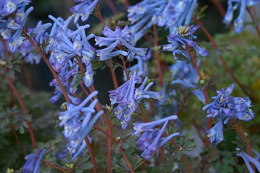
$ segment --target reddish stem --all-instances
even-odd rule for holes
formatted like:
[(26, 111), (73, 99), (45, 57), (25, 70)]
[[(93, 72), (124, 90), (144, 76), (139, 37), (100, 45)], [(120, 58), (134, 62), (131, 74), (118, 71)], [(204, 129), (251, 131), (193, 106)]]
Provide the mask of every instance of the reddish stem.
[[(95, 125), (94, 124), (94, 128), (98, 130), (103, 133), (108, 137), (117, 145), (119, 145), (119, 142), (113, 138), (113, 137), (100, 127)], [(133, 169), (125, 153), (124, 152), (124, 151), (120, 146), (119, 149), (122, 155), (128, 166), (128, 169), (129, 167), (131, 173), (134, 173)]]
[(115, 16), (117, 13), (116, 7), (113, 2), (112, 0), (107, 0), (108, 4), (112, 11)]
[[(188, 51), (191, 58), (191, 61), (199, 76), (199, 79), (202, 80), (203, 80), (203, 77), (199, 68), (193, 55), (190, 51)], [(206, 104), (209, 104), (209, 100), (207, 92), (207, 87), (205, 86), (204, 85), (203, 90)], [(207, 129), (210, 129), (212, 126), (212, 119), (208, 118), (207, 121)], [(206, 137), (205, 147), (209, 147), (210, 142), (208, 137), (207, 139)]]
[(121, 57), (122, 62), (123, 66), (123, 68), (125, 72), (127, 79), (128, 81), (130, 79), (129, 75), (127, 71), (126, 64), (124, 58), (125, 57)]
[(58, 166), (54, 165), (46, 160), (42, 160), (43, 163), (52, 168), (54, 168), (61, 171), (65, 173), (69, 173), (71, 172)]
[[(18, 91), (14, 85), (11, 78), (8, 77), (7, 80), (8, 83), (11, 89), (12, 89), (16, 96), (21, 107), (22, 107), (24, 114), (27, 114), (28, 112), (22, 99)], [(33, 130), (31, 124), (31, 122), (27, 121), (26, 122), (29, 128), (29, 131), (31, 139), (33, 146), (34, 150), (35, 149), (37, 148), (36, 143), (36, 142)]]
[[(234, 74), (232, 70), (225, 61), (222, 56), (219, 56), (219, 58), (227, 72), (230, 74), (233, 79), (239, 86), (245, 94), (249, 96), (252, 101), (255, 101), (255, 99), (253, 95), (249, 93), (248, 93), (243, 84), (240, 83), (240, 82)], [(195, 21), (200, 27), (208, 38), (212, 44), (214, 49), (217, 50), (218, 48), (218, 47), (216, 43), (210, 34), (204, 26), (197, 18), (195, 15), (194, 19)]]
[[(254, 22), (257, 22), (257, 18), (257, 17), (252, 14), (251, 9), (255, 9), (252, 7), (251, 8), (247, 8), (247, 10), (249, 14)], [(259, 37), (260, 37), (260, 32), (259, 28), (258, 23), (256, 23), (256, 30)]]
[(29, 37), (25, 31), (23, 31), (23, 35), (27, 38), (37, 51), (42, 57), (46, 64), (50, 70), (53, 76), (60, 87), (63, 94), (65, 98), (68, 103), (71, 103), (71, 101), (68, 96), (66, 91), (60, 80), (58, 76), (52, 67), (48, 59), (45, 54), (39, 46)]
[(224, 17), (226, 13), (222, 5), (219, 1), (220, 0), (211, 0), (212, 3), (216, 6), (220, 13), (222, 17)]
[(94, 173), (97, 173), (98, 172), (96, 163), (94, 153), (93, 153), (91, 145), (88, 139), (88, 137), (85, 137), (85, 141), (88, 147), (91, 159), (93, 166)]
[(21, 155), (24, 156), (24, 152), (23, 145), (15, 129), (11, 123), (8, 124), (8, 125), (12, 132), (15, 137), (16, 140), (18, 145), (19, 146), (21, 151)]

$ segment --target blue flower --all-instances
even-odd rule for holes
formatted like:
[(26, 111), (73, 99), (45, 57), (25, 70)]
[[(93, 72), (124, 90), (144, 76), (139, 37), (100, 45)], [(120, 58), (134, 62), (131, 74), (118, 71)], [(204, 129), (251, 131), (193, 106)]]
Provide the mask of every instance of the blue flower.
[[(260, 171), (260, 154), (255, 150), (252, 151), (256, 154), (256, 156), (258, 157), (254, 158), (246, 153), (245, 152), (241, 152), (237, 154), (237, 156), (242, 157), (244, 161), (245, 162), (248, 169), (250, 173), (255, 173), (254, 169), (252, 167), (253, 164), (258, 171), (259, 173)], [(237, 148), (238, 151), (241, 149)]]
[[(37, 44), (42, 44), (44, 40), (46, 40), (48, 36), (48, 34), (46, 31), (47, 28), (51, 26), (51, 24), (50, 23), (44, 24), (42, 26), (42, 22), (40, 20), (37, 25), (34, 29), (28, 29), (28, 35), (33, 35), (33, 41)], [(35, 61), (36, 64), (39, 64), (41, 56), (40, 54), (34, 55), (36, 54), (31, 53), (31, 51), (35, 49), (33, 45), (31, 44), (29, 40), (25, 40), (21, 45), (19, 49), (19, 51), (25, 59), (26, 62), (30, 62), (32, 65)]]
[(86, 21), (89, 17), (89, 16), (92, 12), (99, 1), (100, 0), (73, 0), (76, 2), (80, 2), (80, 3), (71, 8), (70, 11), (74, 13), (73, 14), (72, 16), (76, 19), (74, 19), (74, 23), (76, 23), (80, 17), (83, 22)]
[(40, 149), (35, 152), (37, 153), (33, 153), (26, 156), (25, 159), (27, 160), (24, 166), (23, 167), (23, 173), (39, 173), (40, 168), (40, 164), (43, 156), (46, 151), (46, 149)]
[(172, 51), (173, 55), (174, 55), (175, 59), (182, 59), (177, 56), (186, 57), (186, 59), (191, 60), (189, 53), (185, 50), (189, 48), (194, 48), (199, 55), (203, 57), (209, 56), (208, 55), (208, 51), (201, 47), (197, 45), (197, 43), (192, 39), (196, 39), (196, 36), (193, 35), (199, 28), (198, 24), (197, 26), (192, 25), (190, 26), (182, 26), (178, 28), (178, 33), (173, 34), (168, 36), (168, 41), (170, 44), (163, 45), (163, 51)]
[(218, 123), (213, 126), (212, 128), (205, 132), (209, 134), (206, 136), (210, 138), (210, 142), (213, 143), (217, 144), (216, 145), (220, 143), (220, 142), (224, 140), (223, 131), (223, 121), (221, 116), (219, 116), (219, 118)]
[(211, 98), (215, 99), (213, 102), (203, 107), (203, 111), (207, 109), (207, 114), (208, 112), (207, 118), (213, 118), (218, 117), (219, 120), (217, 124), (209, 130), (207, 132), (211, 142), (216, 144), (220, 143), (223, 139), (223, 120), (224, 118), (224, 125), (228, 122), (230, 118), (236, 118), (240, 120), (247, 121), (252, 120), (254, 117), (254, 112), (249, 108), (253, 106), (251, 104), (250, 106), (251, 101), (247, 98), (235, 97), (231, 96), (231, 94), (234, 88), (234, 84), (231, 84), (226, 90), (223, 88), (219, 91), (217, 91), (218, 95)]
[(245, 12), (247, 7), (253, 6), (260, 2), (259, 0), (229, 0), (228, 3), (228, 7), (227, 12), (223, 20), (227, 27), (229, 25), (233, 18), (233, 14), (236, 9), (238, 9), (238, 8), (240, 4), (240, 10), (239, 15), (234, 21), (234, 30), (236, 33), (240, 33), (242, 32), (244, 28), (244, 24)]
[[(156, 99), (160, 101), (163, 101), (163, 97), (162, 93), (158, 92), (150, 91), (147, 90), (153, 85), (153, 82), (151, 82), (145, 87), (148, 77), (146, 77), (142, 83), (142, 78), (135, 73), (131, 75), (130, 79), (121, 86), (115, 90), (109, 91), (109, 96), (111, 101), (111, 105), (117, 104), (117, 105), (114, 110), (117, 117), (121, 122), (123, 130), (127, 127), (128, 123), (131, 119), (131, 115), (134, 113), (137, 108), (138, 105), (143, 98), (151, 98)], [(135, 84), (139, 84), (141, 83), (140, 87), (138, 88), (135, 87)]]
[(64, 128), (63, 133), (64, 137), (68, 139), (67, 149), (72, 153), (72, 160), (79, 156), (82, 151), (86, 148), (86, 144), (84, 140), (85, 139), (97, 120), (103, 113), (103, 111), (99, 111), (96, 115), (92, 117), (92, 114), (96, 112), (94, 108), (98, 101), (97, 99), (93, 100), (86, 108), (85, 106), (93, 97), (97, 95), (98, 91), (94, 91), (96, 92), (91, 93), (81, 104), (77, 105), (66, 103), (66, 109), (68, 110), (59, 113), (59, 118), (61, 121), (60, 126), (64, 126)]
[(132, 32), (136, 34), (135, 41), (139, 40), (153, 24), (157, 24), (159, 26), (169, 28), (171, 34), (175, 33), (175, 29), (181, 26), (184, 24), (189, 25), (195, 7), (198, 0), (181, 0), (183, 1), (175, 0), (162, 0), (158, 1), (150, 0), (143, 0), (143, 1), (133, 6), (130, 6), (128, 10), (128, 17), (129, 21), (133, 24), (130, 28)]
[[(137, 141), (136, 143), (139, 149), (143, 151), (143, 154), (142, 152), (141, 157), (145, 158), (146, 160), (150, 160), (150, 158), (154, 155), (157, 150), (172, 138), (175, 136), (179, 135), (179, 133), (177, 132), (170, 135), (166, 137), (162, 137), (163, 134), (166, 128), (168, 121), (172, 120), (176, 120), (178, 117), (175, 115), (173, 115), (166, 118), (160, 119), (152, 122), (144, 123), (134, 123), (134, 128), (135, 132), (134, 135), (139, 135), (142, 131), (143, 133)], [(156, 126), (161, 124), (164, 123), (163, 127), (159, 130), (158, 128), (153, 128)]]
[[(183, 61), (177, 61), (175, 64), (170, 67), (171, 72), (172, 70), (172, 74), (173, 82), (172, 80), (171, 84), (180, 84), (184, 87), (191, 88), (197, 88), (197, 86), (199, 82), (199, 78), (196, 70), (191, 63), (188, 64), (187, 62)], [(199, 89), (195, 89), (197, 90), (193, 90), (192, 93), (195, 94), (198, 99), (205, 104), (205, 97), (203, 91)], [(200, 63), (200, 61), (199, 60), (197, 63), (198, 67)]]
[(1, 20), (0, 27), (0, 32), (3, 39), (7, 40), (8, 46), (9, 51), (14, 52), (16, 51), (19, 46), (23, 43), (24, 39), (25, 38), (21, 36), (24, 25), (25, 25), (26, 19), (29, 14), (33, 9), (33, 7), (28, 8), (25, 12), (26, 5), (27, 6), (28, 5), (30, 1), (24, 0), (26, 1), (20, 0), (2, 0), (0, 6), (0, 22)]
[[(128, 56), (128, 59), (132, 59), (134, 55), (145, 56), (147, 49), (145, 48), (137, 48), (133, 46), (135, 46), (134, 39), (135, 36), (131, 33), (128, 27), (129, 26), (125, 26), (123, 30), (122, 30), (117, 26), (113, 32), (108, 26), (105, 26), (104, 30), (102, 32), (105, 37), (101, 37), (97, 36), (95, 37), (96, 45), (99, 45), (100, 47), (105, 46), (107, 47), (103, 49), (96, 50), (98, 56), (100, 56), (100, 61), (103, 61), (119, 55), (126, 56)], [(115, 48), (119, 47), (118, 48), (118, 49)], [(126, 51), (124, 50), (127, 49)]]

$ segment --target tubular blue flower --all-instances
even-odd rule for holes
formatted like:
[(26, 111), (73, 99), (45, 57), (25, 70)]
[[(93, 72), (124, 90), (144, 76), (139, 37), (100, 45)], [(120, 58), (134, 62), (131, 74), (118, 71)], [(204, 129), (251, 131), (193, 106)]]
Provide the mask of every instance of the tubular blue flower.
[[(111, 101), (111, 105), (117, 104), (117, 105), (114, 110), (117, 117), (121, 122), (123, 130), (127, 127), (128, 123), (131, 119), (131, 115), (134, 113), (137, 108), (138, 105), (143, 98), (151, 98), (156, 99), (160, 101), (163, 101), (163, 97), (162, 93), (158, 92), (148, 91), (148, 90), (153, 84), (153, 82), (151, 82), (145, 87), (146, 82), (148, 78), (146, 77), (143, 82), (139, 76), (138, 76), (135, 71), (133, 75), (131, 75), (130, 79), (121, 86), (115, 90), (109, 91), (109, 96)], [(141, 87), (137, 88), (135, 86), (135, 84), (140, 84), (142, 81)]]
[(195, 7), (198, 0), (181, 0), (183, 1), (175, 0), (162, 0), (158, 1), (150, 0), (143, 0), (143, 1), (133, 6), (130, 6), (128, 10), (128, 18), (132, 25), (130, 28), (132, 32), (136, 33), (135, 41), (138, 41), (146, 32), (146, 30), (150, 28), (153, 24), (157, 24), (159, 26), (169, 28), (171, 34), (175, 33), (175, 28), (177, 28), (184, 24), (189, 25)]
[(174, 120), (176, 120), (178, 118), (177, 115), (171, 115), (173, 116), (168, 116), (168, 117), (156, 120), (156, 121), (144, 123), (133, 123), (134, 127), (133, 126), (134, 131), (134, 135), (137, 135), (141, 133), (141, 132), (148, 131), (156, 126), (161, 124), (167, 121)]
[(9, 51), (14, 52), (16, 51), (19, 46), (23, 43), (24, 39), (21, 35), (24, 26), (26, 21), (26, 19), (29, 14), (33, 9), (33, 7), (28, 8), (25, 12), (25, 8), (29, 3), (31, 1), (15, 0), (4, 0), (1, 5), (0, 8), (0, 20), (1, 22), (0, 27), (0, 31), (1, 35), (7, 42)]
[[(135, 132), (134, 135), (139, 135), (142, 131), (143, 133), (137, 141), (137, 143), (136, 143), (139, 149), (143, 151), (143, 154), (142, 152), (141, 157), (145, 158), (146, 160), (150, 160), (150, 158), (154, 155), (157, 150), (172, 138), (175, 136), (179, 135), (179, 133), (177, 132), (170, 135), (166, 137), (162, 137), (163, 134), (166, 128), (168, 121), (172, 120), (176, 120), (178, 117), (175, 115), (173, 115), (166, 118), (160, 119), (152, 122), (144, 123), (134, 123), (134, 128)], [(156, 126), (161, 124), (164, 123), (163, 127), (160, 130), (157, 128), (154, 129), (155, 125)]]
[[(194, 48), (200, 56), (204, 57), (208, 56), (208, 51), (201, 47), (197, 45), (197, 43), (192, 39), (196, 39), (196, 36), (193, 35), (199, 28), (198, 24), (197, 26), (192, 25), (190, 26), (183, 26), (178, 29), (178, 33), (173, 34), (168, 36), (168, 42), (171, 44), (163, 45), (163, 51), (172, 51), (173, 55), (174, 55), (175, 59), (180, 60), (184, 59), (182, 57), (184, 56), (185, 59), (191, 60), (189, 53), (185, 50), (188, 48)], [(177, 57), (180, 56), (180, 58)]]
[(227, 12), (223, 20), (223, 23), (225, 23), (227, 27), (229, 25), (233, 18), (233, 14), (236, 9), (238, 9), (238, 8), (240, 4), (240, 10), (239, 15), (234, 21), (234, 29), (235, 33), (241, 33), (243, 31), (244, 27), (244, 21), (246, 8), (249, 7), (253, 6), (260, 2), (259, 0), (228, 0), (228, 7)]
[(211, 98), (215, 99), (213, 102), (203, 107), (203, 111), (207, 109), (207, 114), (208, 112), (207, 118), (211, 118), (218, 117), (219, 119), (218, 123), (212, 128), (209, 130), (207, 132), (211, 142), (216, 144), (220, 143), (223, 139), (223, 120), (224, 118), (224, 125), (228, 122), (230, 118), (236, 118), (240, 120), (247, 121), (252, 120), (254, 117), (254, 112), (250, 109), (248, 108), (252, 107), (250, 100), (248, 98), (234, 97), (230, 95), (232, 92), (234, 88), (234, 84), (231, 84), (226, 90), (223, 88), (219, 91), (217, 91), (218, 95)]
[(213, 126), (212, 128), (205, 132), (209, 134), (206, 136), (210, 138), (210, 142), (213, 143), (217, 144), (216, 145), (220, 143), (220, 142), (224, 140), (223, 131), (223, 121), (221, 116), (219, 116), (219, 118), (218, 123)]
[[(35, 61), (36, 64), (39, 64), (41, 56), (39, 55), (41, 54), (34, 55), (36, 54), (31, 53), (32, 50), (34, 50), (34, 48), (32, 44), (31, 44), (29, 40), (25, 40), (21, 45), (19, 49), (19, 51), (25, 59), (26, 62), (30, 62), (32, 65)], [(32, 40), (35, 42), (37, 42), (37, 44), (42, 44), (44, 40), (46, 40), (48, 36), (48, 34), (46, 31), (47, 28), (51, 26), (51, 24), (50, 23), (44, 24), (42, 26), (42, 22), (40, 20), (37, 25), (34, 29), (28, 29), (29, 32), (27, 34), (29, 35), (33, 35), (34, 39)]]
[(40, 149), (35, 152), (37, 153), (33, 153), (26, 156), (25, 159), (27, 160), (23, 168), (23, 173), (39, 173), (40, 168), (40, 164), (43, 156), (46, 151), (46, 149)]
[(60, 126), (64, 126), (63, 134), (66, 139), (68, 139), (67, 149), (72, 155), (72, 160), (73, 160), (80, 155), (82, 151), (86, 148), (86, 144), (84, 140), (85, 139), (97, 120), (103, 113), (103, 111), (99, 111), (96, 115), (92, 117), (92, 114), (96, 112), (94, 108), (98, 101), (96, 99), (86, 107), (85, 106), (93, 97), (97, 95), (98, 91), (96, 91), (92, 93), (79, 105), (75, 105), (68, 103), (66, 103), (66, 109), (68, 110), (59, 113), (59, 118), (61, 121)]
[(73, 0), (76, 2), (80, 2), (80, 3), (71, 8), (70, 11), (74, 13), (73, 14), (72, 16), (76, 19), (74, 19), (74, 23), (76, 23), (80, 17), (83, 22), (86, 21), (89, 17), (89, 16), (92, 12), (99, 1), (100, 0)]
[[(95, 37), (96, 45), (103, 46), (107, 46), (106, 48), (102, 49), (96, 50), (98, 56), (100, 56), (100, 61), (103, 61), (119, 55), (126, 56), (128, 56), (128, 59), (132, 59), (133, 55), (146, 56), (145, 53), (146, 55), (147, 48), (138, 48), (134, 47), (135, 45), (134, 40), (134, 36), (130, 31), (127, 25), (126, 25), (122, 31), (118, 26), (117, 26), (113, 32), (108, 26), (105, 26), (104, 30), (102, 32), (105, 37), (101, 37), (97, 36)], [(118, 45), (121, 50), (115, 50)], [(126, 51), (121, 47), (123, 46), (129, 51)]]
[[(191, 63), (188, 64), (187, 62), (183, 61), (177, 61), (175, 64), (170, 67), (171, 72), (172, 70), (172, 74), (173, 82), (172, 80), (171, 84), (180, 84), (184, 87), (191, 88), (197, 88), (197, 86), (199, 82), (199, 78), (196, 70), (192, 65)], [(205, 104), (205, 97), (203, 91), (199, 89), (197, 89), (193, 91), (192, 92), (199, 100)], [(197, 63), (198, 67), (200, 63), (200, 59)]]
[[(260, 171), (260, 155), (257, 151), (253, 150), (253, 151), (256, 155), (258, 157), (254, 158), (246, 153), (245, 152), (241, 152), (237, 154), (237, 156), (242, 157), (244, 161), (245, 162), (248, 169), (250, 173), (255, 173), (254, 169), (252, 167), (253, 164), (258, 171), (259, 173)], [(237, 148), (238, 152), (240, 149)]]

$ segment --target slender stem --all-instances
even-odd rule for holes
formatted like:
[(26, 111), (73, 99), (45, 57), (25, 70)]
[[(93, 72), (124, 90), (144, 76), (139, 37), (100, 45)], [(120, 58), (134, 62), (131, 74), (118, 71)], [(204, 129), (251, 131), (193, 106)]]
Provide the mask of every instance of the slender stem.
[(115, 16), (117, 14), (117, 10), (115, 5), (112, 0), (107, 0), (108, 4), (112, 11)]
[(124, 71), (126, 75), (128, 81), (130, 79), (129, 75), (127, 71), (126, 65), (123, 55), (121, 58), (123, 66)]
[[(227, 72), (230, 74), (233, 79), (239, 86), (245, 94), (249, 96), (252, 101), (255, 101), (255, 99), (253, 95), (247, 92), (247, 90), (246, 90), (244, 85), (241, 83), (240, 82), (235, 75), (232, 70), (225, 61), (222, 56), (219, 56), (219, 58)], [(194, 19), (195, 21), (200, 27), (208, 38), (212, 44), (214, 49), (217, 50), (218, 48), (218, 47), (216, 43), (210, 34), (204, 26), (197, 18), (195, 15)]]
[[(197, 72), (199, 76), (199, 79), (202, 80), (203, 80), (203, 77), (201, 72), (192, 53), (189, 51), (188, 51), (191, 58), (192, 63)], [(207, 92), (207, 87), (205, 86), (204, 85), (203, 90), (206, 104), (209, 104), (209, 100)], [(210, 129), (212, 126), (212, 119), (208, 118), (207, 121), (207, 129)], [(205, 147), (209, 147), (210, 142), (208, 137), (207, 139), (206, 137)]]
[[(111, 74), (114, 86), (115, 90), (116, 89), (118, 88), (118, 84), (114, 69), (112, 68), (114, 67), (108, 66)], [(110, 59), (109, 58), (109, 63), (113, 64), (112, 63), (112, 60)]]
[(23, 145), (14, 127), (10, 122), (8, 125), (12, 132), (15, 137), (16, 140), (18, 145), (19, 146), (21, 151), (21, 155), (24, 156), (24, 150)]
[[(12, 79), (8, 77), (7, 80), (8, 83), (11, 89), (12, 89), (16, 96), (21, 107), (22, 107), (24, 114), (27, 114), (28, 112), (22, 99), (18, 91), (14, 85)], [(31, 122), (30, 121), (26, 121), (27, 124), (29, 128), (29, 131), (31, 139), (33, 146), (34, 150), (35, 149), (37, 148), (36, 143), (36, 142), (33, 130), (31, 124)]]
[[(159, 82), (161, 87), (163, 87), (163, 76), (162, 72), (161, 63), (160, 59), (157, 53), (157, 50), (154, 54), (156, 58), (157, 68), (159, 76)], [(158, 45), (158, 41), (157, 30), (156, 25), (153, 25), (153, 31), (154, 41), (154, 45), (155, 49), (156, 49)]]
[(54, 168), (61, 171), (65, 173), (69, 173), (71, 172), (58, 166), (54, 165), (46, 160), (42, 160), (43, 163), (52, 168)]
[(253, 157), (253, 154), (252, 147), (248, 139), (243, 131), (238, 125), (238, 123), (236, 123), (236, 124), (232, 126), (235, 130), (237, 133), (237, 134), (241, 135), (242, 138), (246, 145), (247, 150), (249, 154), (249, 155)]
[[(252, 14), (251, 9), (254, 9), (254, 7), (250, 7), (252, 8), (247, 8), (247, 10), (249, 14), (254, 22), (257, 22), (257, 18), (257, 17)], [(256, 27), (255, 25), (257, 33), (260, 38), (260, 32), (259, 28), (258, 23), (256, 23)]]
[(216, 6), (220, 13), (222, 17), (224, 17), (226, 13), (222, 5), (219, 0), (211, 0), (212, 3)]
[(94, 153), (93, 153), (91, 145), (88, 139), (88, 137), (85, 137), (85, 141), (88, 147), (91, 159), (93, 166), (94, 173), (97, 173), (98, 172), (96, 163)]
[[(191, 169), (188, 163), (186, 156), (183, 154), (181, 154), (181, 157), (186, 167), (188, 173), (191, 173)], [(180, 151), (182, 150), (181, 146), (180, 148), (171, 138), (170, 142)]]
[[(113, 137), (100, 127), (95, 125), (94, 124), (94, 128), (98, 130), (103, 133), (108, 137), (117, 145), (119, 145), (119, 142), (113, 138)], [(124, 151), (120, 146), (119, 149), (122, 155), (128, 166), (128, 169), (129, 167), (131, 173), (134, 173), (133, 169), (125, 153), (124, 152)]]
[(205, 145), (206, 145), (205, 138), (202, 136), (201, 131), (199, 127), (195, 121), (193, 120), (192, 119), (192, 123), (196, 130), (198, 135), (199, 135), (199, 136), (201, 140), (204, 144)]
[(60, 87), (63, 94), (67, 102), (71, 103), (71, 100), (69, 98), (67, 93), (58, 76), (52, 67), (48, 59), (42, 49), (38, 46), (37, 45), (27, 34), (24, 30), (23, 32), (23, 35), (27, 38), (37, 51), (42, 57), (46, 64), (50, 70), (53, 76), (57, 82)]

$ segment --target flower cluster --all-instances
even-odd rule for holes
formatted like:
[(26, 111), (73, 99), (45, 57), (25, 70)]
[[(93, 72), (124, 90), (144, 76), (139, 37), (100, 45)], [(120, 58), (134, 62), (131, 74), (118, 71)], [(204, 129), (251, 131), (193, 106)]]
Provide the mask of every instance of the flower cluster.
[(80, 3), (71, 8), (70, 11), (74, 13), (73, 14), (72, 16), (76, 19), (74, 19), (74, 23), (76, 23), (80, 17), (82, 21), (86, 21), (89, 17), (89, 16), (92, 12), (95, 7), (99, 1), (100, 0), (73, 0), (76, 2), (80, 2)]
[(211, 98), (216, 99), (211, 103), (203, 107), (203, 110), (207, 110), (208, 115), (206, 116), (209, 118), (213, 118), (218, 117), (218, 123), (214, 125), (211, 129), (207, 131), (209, 137), (211, 142), (217, 144), (221, 142), (224, 138), (223, 137), (223, 119), (225, 119), (224, 124), (228, 122), (230, 118), (236, 118), (240, 120), (247, 121), (252, 120), (254, 117), (254, 112), (250, 109), (251, 105), (250, 106), (250, 101), (248, 98), (234, 97), (230, 95), (232, 92), (234, 88), (234, 84), (231, 84), (225, 91), (223, 87), (220, 91), (219, 90), (217, 96)]
[(78, 156), (80, 155), (84, 148), (86, 148), (86, 143), (84, 140), (87, 136), (90, 131), (97, 120), (103, 113), (103, 111), (99, 111), (93, 118), (91, 114), (95, 113), (95, 109), (94, 108), (98, 101), (97, 99), (93, 100), (86, 108), (85, 106), (93, 97), (97, 95), (98, 91), (91, 93), (81, 104), (77, 105), (77, 106), (66, 102), (63, 106), (66, 110), (66, 111), (61, 112), (60, 111), (59, 116), (60, 121), (61, 119), (60, 126), (64, 126), (63, 134), (65, 138), (67, 138), (69, 141), (67, 145), (67, 149), (71, 152), (73, 156), (72, 159), (73, 160)]
[[(148, 75), (149, 73), (149, 69), (147, 65), (147, 61), (151, 58), (151, 50), (150, 48), (145, 56), (141, 56), (137, 55), (133, 57), (135, 58), (132, 58), (137, 60), (137, 63), (129, 68), (127, 68), (127, 70), (129, 73), (133, 73), (137, 71), (137, 75), (144, 77)], [(124, 77), (124, 81), (127, 81), (127, 76), (124, 70), (123, 71)]]
[[(158, 149), (159, 148), (169, 141), (169, 140), (175, 136), (179, 135), (179, 133), (177, 132), (170, 135), (166, 137), (162, 137), (167, 125), (168, 121), (172, 120), (176, 120), (178, 117), (175, 115), (173, 115), (168, 117), (151, 122), (145, 123), (134, 123), (134, 135), (138, 135), (143, 132), (143, 133), (137, 141), (137, 143), (136, 143), (139, 149), (143, 151), (143, 154), (142, 152), (141, 157), (143, 157), (147, 160), (151, 160), (150, 159), (155, 153)], [(161, 129), (157, 128), (153, 128), (156, 126), (161, 124), (164, 123), (163, 127)]]
[(133, 24), (131, 27), (132, 32), (136, 33), (136, 41), (140, 39), (146, 32), (146, 30), (152, 26), (153, 24), (157, 24), (159, 26), (169, 28), (170, 34), (174, 34), (176, 27), (180, 27), (184, 24), (189, 25), (195, 7), (198, 0), (181, 0), (183, 1), (175, 0), (162, 0), (158, 1), (154, 0), (143, 0), (143, 1), (133, 6), (130, 6), (128, 10), (128, 17), (129, 21)]
[[(150, 98), (157, 99), (160, 101), (164, 100), (163, 99), (163, 95), (161, 93), (152, 91), (148, 91), (148, 90), (153, 84), (153, 82), (151, 82), (145, 87), (148, 77), (145, 77), (144, 81), (142, 83), (142, 79), (135, 73), (131, 75), (130, 79), (121, 86), (115, 90), (109, 91), (110, 95), (109, 96), (111, 101), (111, 105), (118, 104), (114, 110), (118, 119), (121, 121), (122, 127), (124, 129), (126, 128), (128, 124), (131, 119), (131, 115), (134, 113), (137, 108), (138, 105), (143, 98)], [(141, 83), (140, 87), (138, 88), (135, 87), (136, 84), (140, 84)]]
[[(173, 34), (168, 36), (168, 41), (170, 44), (163, 45), (163, 51), (172, 51), (173, 54), (176, 59), (184, 59), (181, 57), (188, 58), (188, 60), (191, 60), (190, 56), (187, 50), (187, 49), (192, 48), (194, 48), (199, 55), (203, 57), (205, 57), (209, 55), (208, 51), (201, 47), (197, 45), (198, 44), (194, 41), (193, 40), (197, 38), (197, 37), (193, 35), (199, 28), (199, 27), (197, 24), (196, 26), (193, 25), (189, 26), (182, 26), (178, 28), (178, 33)], [(178, 58), (178, 55), (180, 55), (180, 58)]]
[[(49, 61), (52, 66), (57, 73), (58, 71), (58, 76), (66, 90), (70, 98), (74, 98), (71, 95), (75, 93), (77, 90), (74, 85), (78, 81), (77, 74), (79, 74), (79, 68), (78, 61), (84, 64), (86, 68), (85, 76), (84, 76), (83, 81), (86, 87), (92, 86), (93, 80), (93, 74), (91, 61), (94, 59), (95, 55), (94, 48), (90, 44), (88, 40), (94, 37), (94, 33), (86, 37), (85, 30), (89, 25), (80, 26), (76, 24), (77, 28), (78, 29), (74, 31), (68, 28), (68, 26), (72, 19), (70, 16), (66, 21), (61, 18), (54, 18), (53, 16), (49, 16), (54, 22), (50, 35), (49, 44), (45, 51), (47, 52), (51, 51), (51, 55)], [(50, 99), (54, 102), (61, 96), (61, 91), (58, 85), (55, 79), (49, 84), (56, 87), (55, 92), (55, 96)]]
[(23, 168), (23, 173), (39, 173), (40, 168), (40, 164), (43, 156), (46, 151), (46, 149), (40, 149), (38, 150), (34, 153), (28, 155), (24, 158), (27, 160)]
[[(196, 84), (197, 86), (199, 82), (199, 80), (198, 75), (196, 70), (192, 65), (191, 63), (188, 64), (187, 62), (183, 61), (177, 61), (175, 64), (170, 67), (171, 72), (172, 70), (172, 74), (173, 82), (172, 80), (171, 84), (180, 84), (184, 87), (191, 88), (197, 88)], [(196, 96), (201, 102), (205, 103), (205, 97), (203, 91), (199, 89), (197, 89), (191, 92), (196, 95)], [(199, 67), (200, 61), (197, 62), (197, 63)]]
[(227, 12), (223, 20), (224, 24), (225, 22), (226, 26), (228, 26), (233, 18), (233, 14), (235, 10), (239, 8), (239, 4), (240, 6), (240, 10), (239, 15), (234, 21), (234, 30), (236, 33), (240, 33), (242, 32), (244, 28), (244, 24), (245, 12), (247, 7), (253, 6), (260, 2), (259, 0), (228, 0), (228, 7)]
[[(44, 24), (43, 25), (41, 21), (39, 21), (37, 25), (33, 30), (33, 28), (29, 28), (27, 34), (28, 35), (33, 37), (33, 42), (34, 40), (35, 44), (41, 44), (41, 45), (46, 41), (48, 37), (48, 33), (46, 31), (47, 28), (51, 26), (51, 24), (50, 23)], [(35, 49), (34, 47), (30, 42), (29, 40), (25, 40), (21, 45), (19, 49), (19, 51), (22, 55), (23, 56), (25, 61), (28, 62), (30, 62), (32, 65), (35, 61), (36, 64), (39, 64), (41, 56), (40, 54), (36, 54), (31, 52)]]
[[(257, 157), (255, 158), (254, 158), (246, 153), (245, 152), (241, 152), (237, 154), (237, 156), (242, 157), (244, 161), (245, 162), (248, 169), (250, 173), (255, 173), (254, 169), (252, 167), (253, 164), (258, 171), (259, 173), (260, 171), (260, 154), (255, 150), (252, 151), (255, 153)], [(237, 148), (238, 151), (241, 149)]]
[(7, 40), (8, 44), (9, 51), (13, 52), (23, 43), (24, 39), (25, 38), (21, 36), (24, 25), (25, 25), (26, 19), (28, 15), (33, 9), (33, 7), (28, 8), (25, 12), (26, 5), (27, 6), (30, 2), (30, 0), (1, 0), (0, 5), (0, 22), (1, 20), (0, 28), (0, 32), (3, 39)]
[[(100, 56), (100, 61), (103, 61), (119, 55), (126, 56), (129, 58), (127, 59), (131, 59), (136, 55), (138, 55), (144, 58), (147, 50), (147, 48), (138, 48), (134, 47), (135, 45), (134, 38), (135, 40), (135, 35), (131, 33), (127, 25), (126, 25), (122, 31), (118, 26), (117, 26), (113, 32), (108, 26), (105, 26), (104, 30), (102, 32), (105, 37), (101, 37), (97, 36), (95, 37), (96, 45), (101, 46), (99, 47), (106, 46), (106, 48), (102, 49), (96, 50), (98, 56)], [(128, 50), (123, 50), (126, 48)]]

